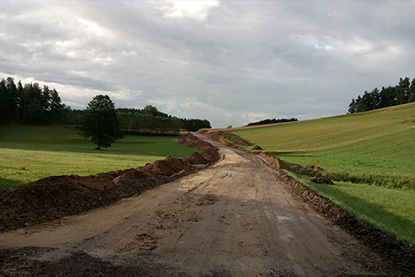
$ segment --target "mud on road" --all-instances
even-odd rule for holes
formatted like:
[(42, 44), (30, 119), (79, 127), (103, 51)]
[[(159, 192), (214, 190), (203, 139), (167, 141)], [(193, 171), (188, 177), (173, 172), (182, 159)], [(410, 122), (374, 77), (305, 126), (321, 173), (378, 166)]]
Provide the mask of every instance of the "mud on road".
[(322, 217), (292, 195), (282, 182), (274, 176), (274, 171), (257, 156), (210, 142), (217, 147), (222, 158), (219, 162), (203, 170), (147, 191), (138, 196), (126, 198), (110, 206), (93, 210), (83, 214), (66, 217), (55, 221), (0, 234), (0, 273), (6, 276), (217, 276), (334, 276), (352, 274), (388, 274), (379, 257), (332, 223)]

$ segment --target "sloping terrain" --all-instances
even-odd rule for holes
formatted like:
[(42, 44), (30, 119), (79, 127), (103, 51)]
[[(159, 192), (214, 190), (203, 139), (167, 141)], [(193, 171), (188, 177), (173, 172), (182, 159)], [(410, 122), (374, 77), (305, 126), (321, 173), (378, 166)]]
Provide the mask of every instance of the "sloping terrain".
[(415, 177), (413, 169), (415, 165), (415, 139), (415, 103), (411, 103), (372, 111), (294, 123), (270, 127), (236, 131), (234, 133), (260, 146), (266, 151), (289, 163), (305, 165), (316, 164), (327, 170), (330, 178), (340, 181), (350, 181), (356, 183), (365, 183), (396, 188), (415, 189)]
[(400, 272), (352, 237), (315, 212), (296, 198), (292, 194), (262, 159), (252, 154), (222, 146), (214, 142), (209, 142), (219, 149), (221, 160), (216, 164), (153, 189), (134, 197), (126, 198), (112, 205), (47, 223), (0, 234), (0, 246), (1, 273), (6, 276), (36, 275), (41, 276), (83, 276), (87, 275), (104, 276), (335, 276), (347, 274), (382, 274)]

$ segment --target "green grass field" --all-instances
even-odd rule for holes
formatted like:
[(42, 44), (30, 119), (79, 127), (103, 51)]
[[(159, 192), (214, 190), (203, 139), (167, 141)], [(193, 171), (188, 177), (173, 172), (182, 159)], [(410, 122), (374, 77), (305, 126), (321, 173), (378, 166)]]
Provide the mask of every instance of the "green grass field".
[(401, 240), (411, 245), (415, 245), (415, 190), (401, 190), (363, 184), (355, 184), (348, 182), (336, 182), (334, 186), (330, 186), (323, 184), (318, 184), (311, 182), (310, 178), (303, 176), (290, 174), (309, 189), (329, 200), (358, 218), (369, 223), (388, 234)]
[(232, 132), (255, 144), (259, 145), (269, 153), (280, 158), (289, 164), (299, 164), (304, 166), (310, 164), (318, 165), (327, 170), (324, 174), (335, 180), (335, 186), (320, 185), (314, 184), (305, 176), (295, 175), (293, 176), (307, 187), (345, 209), (356, 216), (377, 227), (385, 232), (415, 246), (415, 103), (403, 105), (367, 112), (270, 127)]
[(37, 126), (8, 125), (0, 127), (0, 190), (2, 190), (49, 176), (64, 175), (69, 175), (73, 174), (82, 176), (121, 169), (137, 167), (156, 160), (163, 159), (168, 156), (179, 157), (184, 157), (194, 152), (194, 149), (177, 143), (177, 137), (159, 136), (133, 136), (127, 135), (124, 139), (114, 143), (111, 147), (104, 150), (95, 150), (95, 144), (82, 138), (76, 129), (60, 126)]
[(350, 181), (391, 187), (415, 189), (415, 103), (411, 103), (384, 109), (368, 112), (321, 119), (317, 120), (257, 129), (238, 131), (232, 132), (260, 146), (272, 154), (289, 163), (304, 165), (311, 164), (316, 164), (327, 170), (327, 175), (335, 180)]

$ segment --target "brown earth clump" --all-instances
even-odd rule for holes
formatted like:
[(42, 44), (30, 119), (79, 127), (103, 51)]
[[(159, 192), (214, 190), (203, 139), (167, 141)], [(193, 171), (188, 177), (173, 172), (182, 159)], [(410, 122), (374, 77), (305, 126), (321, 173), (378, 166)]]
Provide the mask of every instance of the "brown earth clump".
[(221, 137), (229, 141), (233, 144), (241, 146), (247, 146), (251, 145), (248, 141), (244, 139), (237, 135), (227, 132), (221, 131), (217, 131), (209, 134), (219, 137)]
[(235, 145), (234, 145), (227, 141), (222, 137), (218, 135), (217, 136), (217, 132), (212, 133), (210, 132), (205, 132), (204, 135), (205, 136), (217, 142), (218, 142), (223, 145), (235, 148)]
[(256, 145), (251, 149), (256, 150), (263, 150), (263, 148), (257, 145)]
[(178, 140), (178, 143), (183, 144), (201, 151), (204, 151), (213, 146), (207, 142), (200, 140), (196, 137), (189, 133), (187, 133), (182, 135), (181, 135)]
[(203, 165), (207, 165), (219, 160), (219, 155), (216, 149), (206, 142), (200, 141), (190, 134), (180, 141), (190, 142), (197, 148), (202, 148), (206, 150), (203, 154), (195, 153), (183, 159), (169, 157), (163, 160), (152, 163), (142, 167), (97, 174), (83, 177), (74, 175), (66, 176), (55, 176), (44, 178), (40, 180), (22, 185), (16, 188), (0, 192), (0, 232), (8, 231), (57, 219), (65, 216), (77, 214), (96, 208), (112, 204), (124, 198), (139, 194), (146, 190), (153, 188), (164, 183), (170, 182), (182, 176), (193, 173)]
[(178, 173), (187, 169), (189, 169), (189, 167), (180, 159), (169, 157), (167, 159), (161, 160), (156, 161), (150, 164), (148, 164), (144, 167), (139, 170), (141, 170), (145, 172), (153, 174), (159, 176), (170, 176), (174, 174)]
[(210, 163), (210, 161), (197, 152), (195, 152), (193, 153), (187, 157), (183, 159), (183, 162), (189, 164), (206, 164)]
[(324, 169), (319, 166), (315, 165), (309, 165), (305, 166), (305, 169), (310, 170), (316, 172), (321, 171), (325, 171)]
[(212, 146), (210, 148), (206, 150), (202, 153), (202, 157), (209, 161), (210, 163), (215, 162), (219, 160), (220, 158), (220, 156), (217, 150), (217, 149)]
[(291, 168), (285, 163), (281, 160), (275, 157), (270, 156), (263, 152), (258, 153), (258, 154), (264, 161), (265, 159), (266, 163), (272, 167), (276, 167), (277, 168), (286, 170), (291, 171)]
[(296, 164), (291, 166), (290, 167), (291, 171), (294, 172), (295, 172), (299, 170), (303, 170), (305, 168), (300, 165)]

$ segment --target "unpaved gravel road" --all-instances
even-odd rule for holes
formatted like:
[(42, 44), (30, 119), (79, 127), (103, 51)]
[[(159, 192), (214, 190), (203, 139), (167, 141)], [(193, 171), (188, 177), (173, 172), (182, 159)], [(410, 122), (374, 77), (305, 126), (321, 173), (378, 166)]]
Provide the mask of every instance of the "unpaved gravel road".
[(294, 198), (281, 182), (276, 181), (272, 170), (261, 159), (251, 154), (229, 148), (210, 141), (219, 148), (223, 159), (215, 165), (132, 198), (125, 199), (109, 207), (94, 210), (84, 214), (67, 217), (57, 221), (11, 232), (0, 234), (0, 275), (11, 276), (31, 275), (36, 276), (247, 276), (336, 276), (344, 274), (381, 274), (378, 257), (364, 248), (353, 238)]

